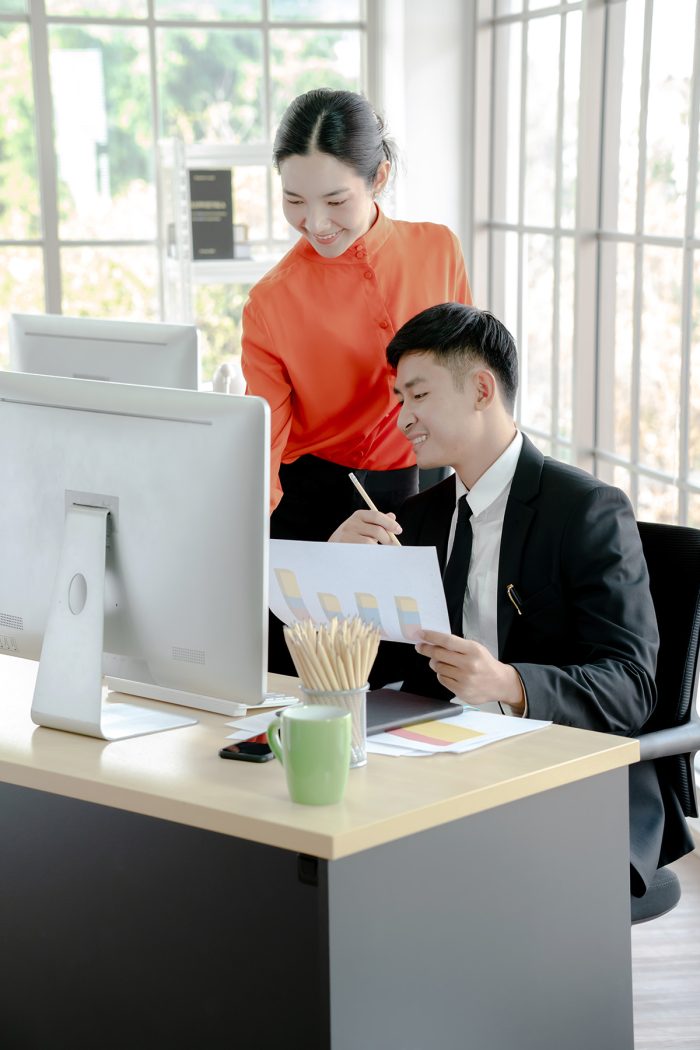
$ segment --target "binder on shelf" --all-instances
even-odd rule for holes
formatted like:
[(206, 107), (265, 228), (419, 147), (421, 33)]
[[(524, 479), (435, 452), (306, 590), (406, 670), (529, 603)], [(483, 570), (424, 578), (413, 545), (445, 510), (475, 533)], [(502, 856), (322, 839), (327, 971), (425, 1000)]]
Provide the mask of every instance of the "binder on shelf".
[(234, 258), (232, 183), (232, 173), (230, 169), (194, 169), (189, 171), (189, 178), (193, 260), (218, 260)]

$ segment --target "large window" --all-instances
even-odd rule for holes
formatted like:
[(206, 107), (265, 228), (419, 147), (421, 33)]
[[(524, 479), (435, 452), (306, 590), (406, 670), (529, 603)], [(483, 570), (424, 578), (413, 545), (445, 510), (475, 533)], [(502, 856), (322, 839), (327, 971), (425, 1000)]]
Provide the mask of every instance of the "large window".
[[(366, 86), (366, 21), (364, 0), (28, 0), (0, 0), (0, 60), (2, 68), (0, 119), (0, 366), (7, 364), (7, 315), (13, 311), (46, 311), (80, 315), (157, 319), (163, 315), (162, 258), (158, 243), (159, 190), (156, 169), (158, 139), (176, 136), (187, 145), (269, 145), (283, 108), (297, 93), (319, 85), (360, 90)], [(202, 333), (206, 376), (239, 346), (240, 315), (248, 286), (233, 283), (220, 286), (204, 284), (196, 293), (195, 318)], [(287, 234), (278, 199), (264, 171), (253, 167), (235, 172), (237, 197), (251, 204), (246, 214), (253, 238), (266, 224), (261, 201), (270, 203), (271, 217), (267, 227), (282, 243)]]
[(697, 318), (700, 305), (700, 202), (698, 198), (698, 111), (700, 95), (700, 5), (694, 0), (612, 0), (596, 3), (513, 0), (481, 0), (477, 28), (477, 111), (489, 142), (475, 154), (475, 275), (487, 274), (481, 296), (512, 328), (522, 351), (522, 381), (518, 412), (521, 423), (545, 451), (580, 463), (628, 491), (639, 518), (700, 525), (700, 339)]
[(673, 5), (630, 0), (625, 4), (610, 5), (606, 31), (618, 57), (609, 63), (609, 77), (616, 77), (615, 96), (609, 102), (603, 140), (603, 174), (601, 186), (600, 259), (601, 280), (608, 289), (600, 313), (599, 398), (609, 389), (600, 418), (598, 441), (600, 470), (631, 493), (641, 518), (700, 525), (700, 357), (696, 316), (700, 302), (700, 214), (697, 209), (698, 139), (697, 0), (674, 0)]

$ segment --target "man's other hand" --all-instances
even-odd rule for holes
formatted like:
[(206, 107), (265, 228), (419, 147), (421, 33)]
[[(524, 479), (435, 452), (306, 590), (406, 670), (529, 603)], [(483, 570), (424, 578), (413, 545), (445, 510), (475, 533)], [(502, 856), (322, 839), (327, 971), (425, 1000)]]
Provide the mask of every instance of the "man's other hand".
[(482, 644), (450, 634), (425, 630), (420, 632), (420, 639), (416, 645), (416, 650), (428, 658), (431, 669), (435, 671), (441, 684), (461, 700), (469, 704), (476, 705), (496, 701), (507, 704), (516, 715), (522, 715), (526, 707), (521, 678), (512, 666), (499, 662)]

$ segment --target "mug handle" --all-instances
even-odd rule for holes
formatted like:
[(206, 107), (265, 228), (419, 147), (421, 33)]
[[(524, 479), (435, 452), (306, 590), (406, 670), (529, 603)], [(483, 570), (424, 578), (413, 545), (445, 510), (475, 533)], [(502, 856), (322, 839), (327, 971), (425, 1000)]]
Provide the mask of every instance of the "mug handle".
[(282, 749), (280, 739), (281, 719), (276, 716), (270, 723), (267, 730), (267, 736), (269, 745), (278, 760), (283, 764), (283, 760)]

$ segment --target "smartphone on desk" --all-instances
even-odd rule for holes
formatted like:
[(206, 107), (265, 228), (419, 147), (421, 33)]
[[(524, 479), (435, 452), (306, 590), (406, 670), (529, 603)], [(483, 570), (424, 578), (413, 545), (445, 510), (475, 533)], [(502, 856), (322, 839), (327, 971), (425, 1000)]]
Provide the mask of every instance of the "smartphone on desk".
[(247, 741), (238, 741), (220, 749), (219, 754), (221, 758), (253, 762), (267, 762), (275, 757), (267, 742), (256, 740), (249, 740)]

